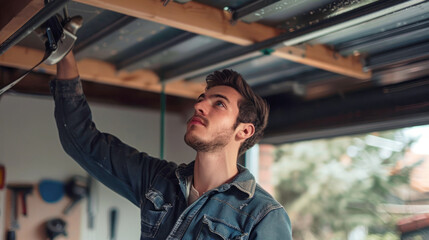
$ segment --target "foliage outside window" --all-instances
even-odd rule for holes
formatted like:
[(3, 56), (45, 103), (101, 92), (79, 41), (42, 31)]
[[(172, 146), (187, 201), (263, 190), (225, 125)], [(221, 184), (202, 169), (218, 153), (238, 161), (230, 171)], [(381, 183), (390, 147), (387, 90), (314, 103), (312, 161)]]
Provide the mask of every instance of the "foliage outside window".
[(276, 159), (273, 167), (276, 190), (276, 197), (279, 201), (285, 207), (291, 218), (293, 227), (293, 236), (295, 240), (347, 239), (350, 233), (356, 228), (363, 227), (368, 233), (366, 239), (375, 240), (400, 240), (395, 224), (401, 218), (408, 215), (396, 215), (385, 210), (383, 206), (388, 203), (404, 204), (403, 200), (395, 194), (400, 187), (408, 187), (410, 170), (419, 164), (419, 162), (407, 167), (397, 168), (397, 163), (402, 159), (414, 140), (407, 138), (402, 130), (395, 130), (354, 136), (350, 136), (301, 142), (279, 146), (276, 151)]

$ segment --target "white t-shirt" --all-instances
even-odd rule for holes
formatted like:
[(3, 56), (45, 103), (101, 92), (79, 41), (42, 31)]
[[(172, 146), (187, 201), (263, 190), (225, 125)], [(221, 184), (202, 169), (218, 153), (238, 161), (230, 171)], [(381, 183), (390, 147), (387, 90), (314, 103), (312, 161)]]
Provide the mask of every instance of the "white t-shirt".
[(193, 176), (189, 176), (191, 177), (188, 177), (187, 186), (187, 192), (188, 206), (195, 202), (200, 196), (200, 193), (194, 188), (193, 181)]

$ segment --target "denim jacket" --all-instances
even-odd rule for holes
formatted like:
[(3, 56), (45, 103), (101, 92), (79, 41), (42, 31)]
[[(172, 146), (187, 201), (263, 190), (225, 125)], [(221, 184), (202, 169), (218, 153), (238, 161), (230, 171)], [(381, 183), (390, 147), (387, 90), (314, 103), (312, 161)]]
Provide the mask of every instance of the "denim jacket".
[(129, 200), (141, 209), (141, 239), (262, 239), (266, 240), (277, 239), (287, 240), (292, 239), (290, 220), (283, 207), (258, 185), (252, 175), (246, 168), (238, 166), (239, 173), (230, 183), (226, 183), (205, 193), (196, 201), (188, 206), (187, 201), (187, 182), (193, 174), (194, 163), (180, 165), (155, 158), (139, 151), (123, 143), (115, 136), (98, 131), (92, 121), (91, 113), (82, 90), (80, 79), (60, 81), (56, 80), (51, 82), (51, 89), (55, 102), (55, 116), (62, 145), (66, 152), (88, 172), (108, 187)]

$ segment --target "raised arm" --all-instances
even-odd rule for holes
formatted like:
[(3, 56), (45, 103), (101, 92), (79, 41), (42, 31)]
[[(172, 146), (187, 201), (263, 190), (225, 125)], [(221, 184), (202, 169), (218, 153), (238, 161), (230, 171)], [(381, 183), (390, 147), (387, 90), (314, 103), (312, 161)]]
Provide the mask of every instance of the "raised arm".
[(77, 78), (79, 75), (77, 65), (72, 51), (70, 51), (57, 65), (57, 79), (60, 80), (69, 80)]
[(155, 174), (168, 163), (151, 157), (144, 153), (140, 153), (135, 149), (125, 144), (114, 136), (109, 134), (100, 132), (96, 127), (92, 120), (92, 116), (83, 91), (76, 63), (73, 55), (71, 52), (61, 61), (57, 65), (57, 79), (51, 82), (51, 91), (55, 100), (55, 116), (62, 146), (67, 153), (89, 173), (110, 188), (131, 201), (138, 206), (139, 205), (141, 193), (145, 191), (150, 184)]

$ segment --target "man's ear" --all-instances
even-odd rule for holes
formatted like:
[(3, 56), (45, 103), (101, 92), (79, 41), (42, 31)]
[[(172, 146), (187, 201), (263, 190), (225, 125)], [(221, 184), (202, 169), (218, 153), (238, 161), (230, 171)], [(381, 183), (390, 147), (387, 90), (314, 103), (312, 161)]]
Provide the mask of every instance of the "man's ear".
[(240, 123), (238, 127), (239, 130), (236, 136), (240, 141), (241, 139), (245, 140), (251, 137), (255, 132), (255, 128), (253, 124), (251, 123)]

